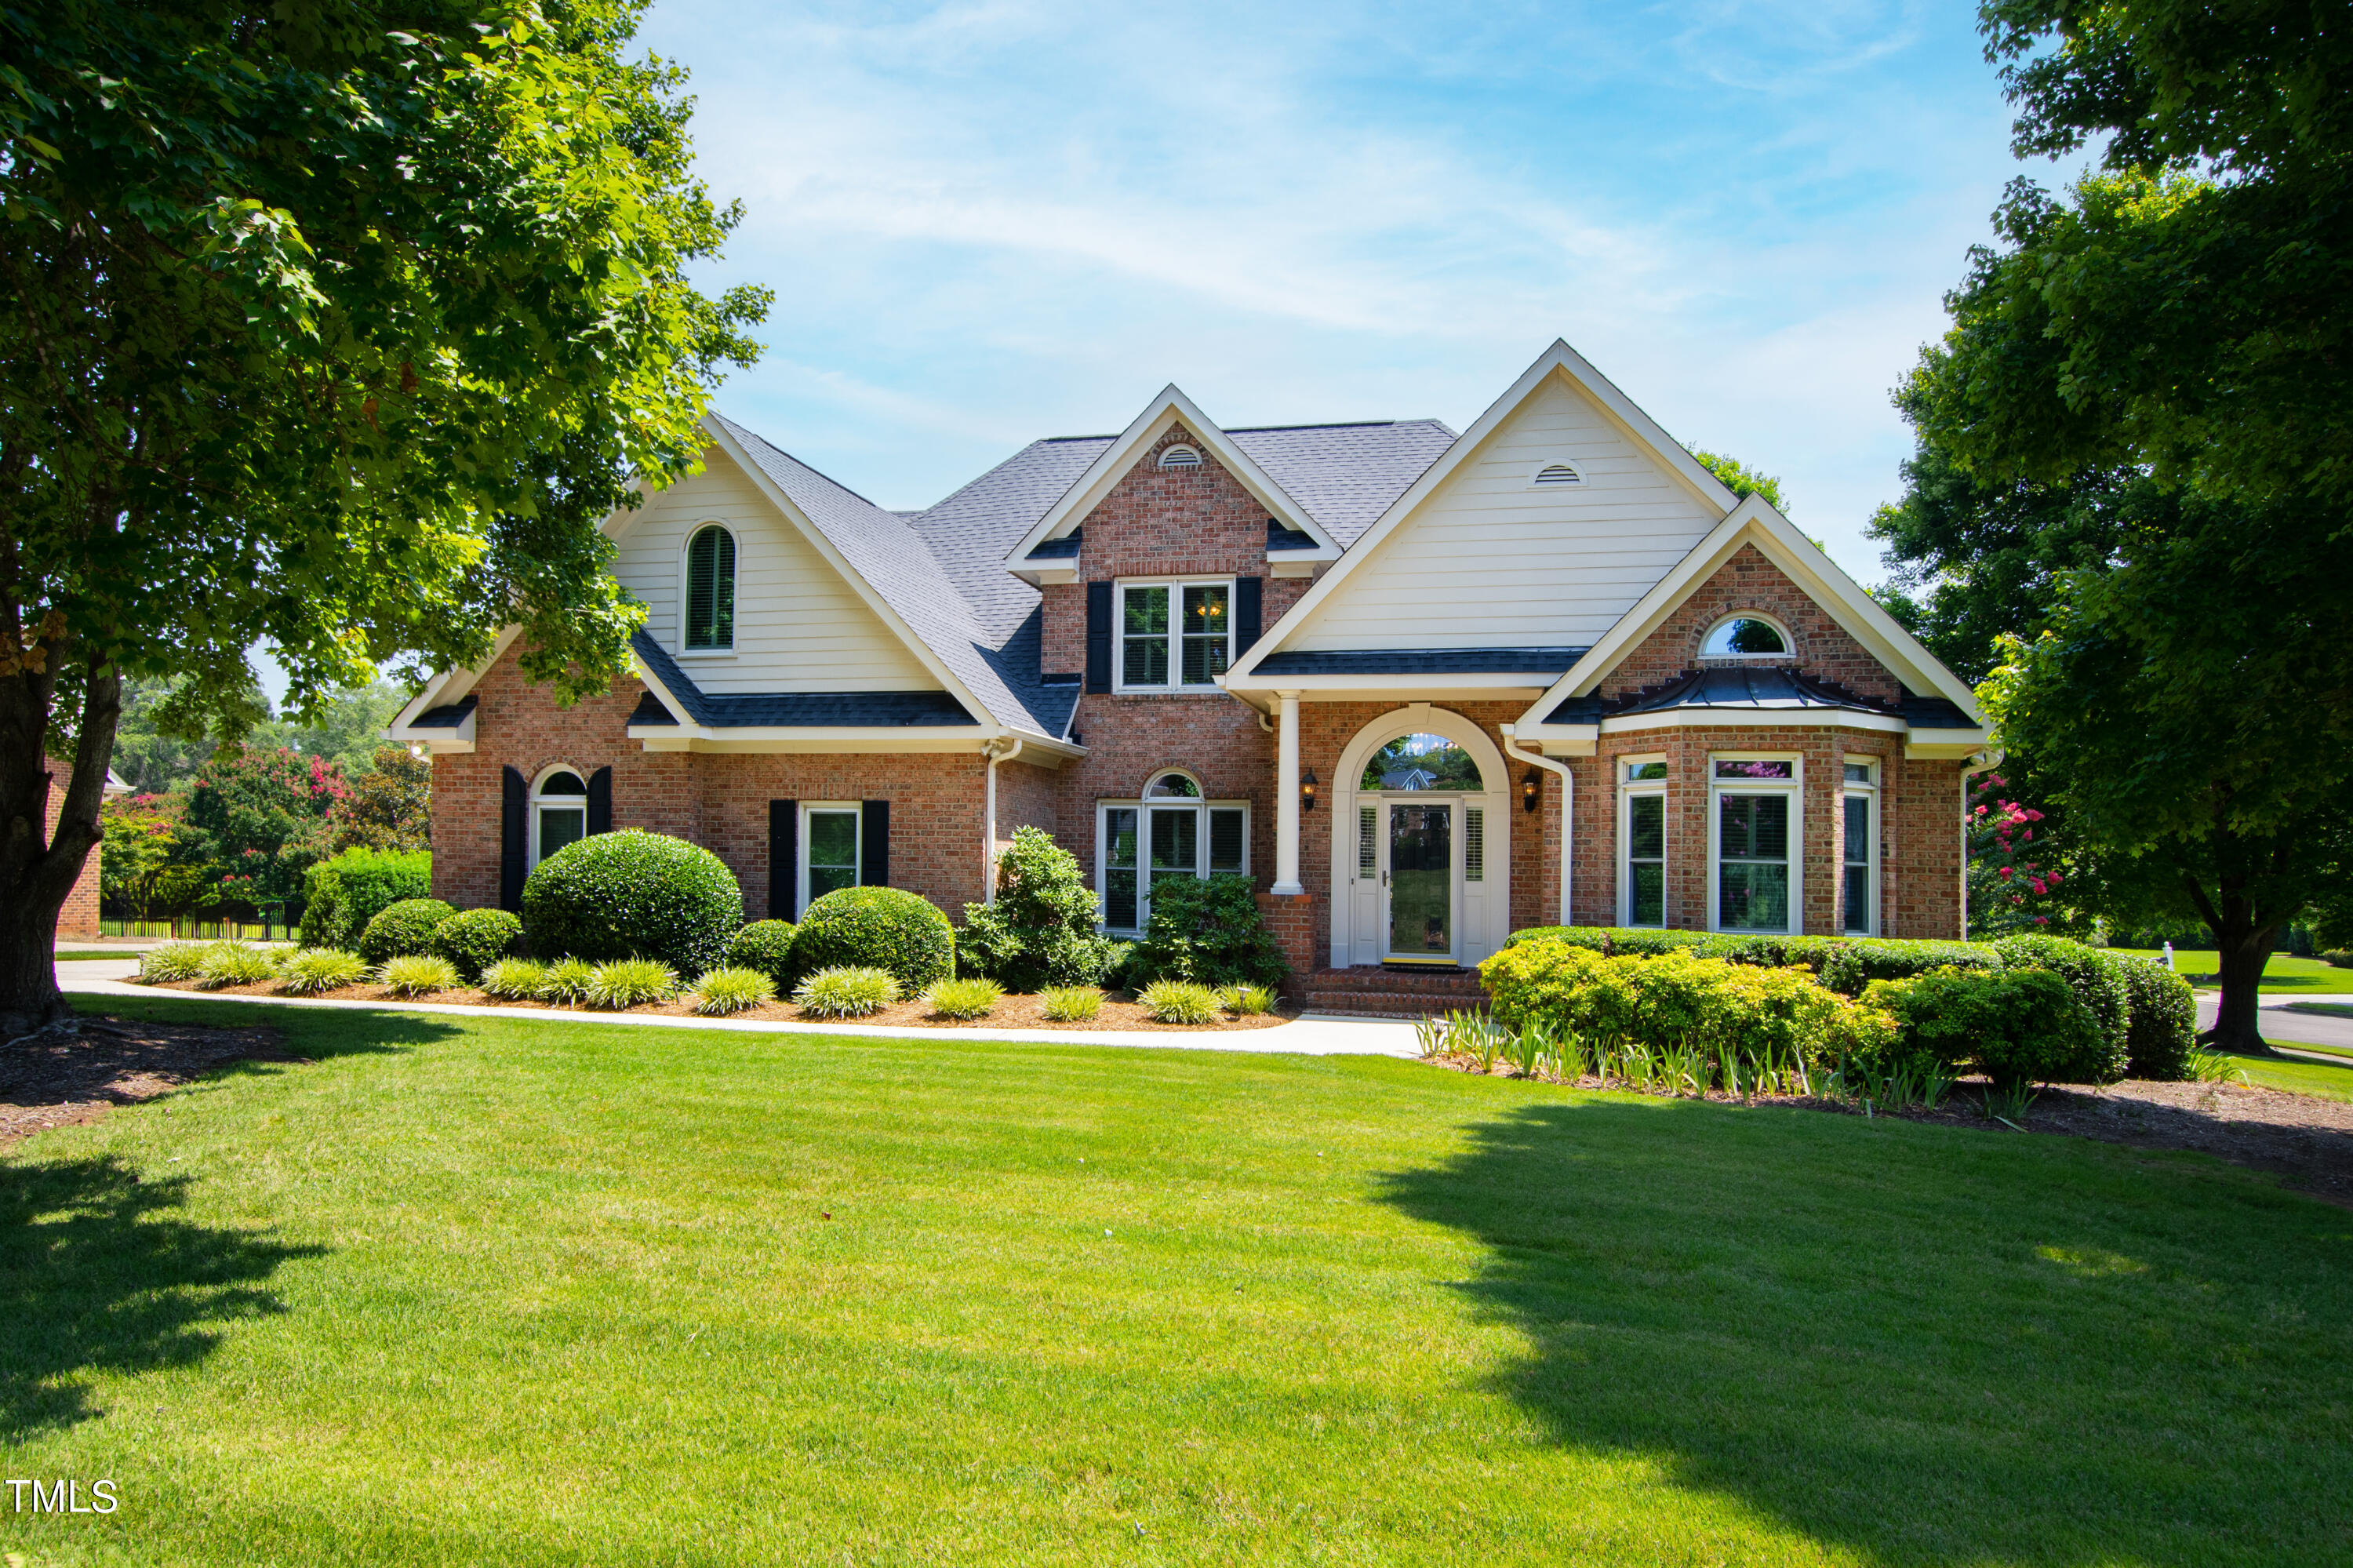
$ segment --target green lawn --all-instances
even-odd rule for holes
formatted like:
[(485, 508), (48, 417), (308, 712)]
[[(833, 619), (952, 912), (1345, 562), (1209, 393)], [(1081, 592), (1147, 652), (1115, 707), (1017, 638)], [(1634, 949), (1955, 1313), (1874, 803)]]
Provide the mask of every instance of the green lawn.
[[(2316, 959), (2275, 953), (2268, 959), (2260, 991), (2267, 994), (2353, 994), (2353, 969), (2338, 969)], [(2219, 987), (2219, 954), (2214, 950), (2176, 949), (2175, 958), (2176, 970), (2199, 990), (2211, 990)], [(2144, 957), (2162, 959), (2162, 949), (2118, 949)]]
[[(999, 1044), (945, 1037), (895, 1043), (290, 1009), (275, 1016), (312, 1065), (251, 1067), (0, 1156), (0, 1461), (6, 1476), (115, 1479), (121, 1512), (60, 1520), (0, 1512), (0, 1547), (64, 1563), (1753, 1563), (2316, 1564), (2353, 1551), (2353, 1216), (2211, 1160), (2048, 1138), (1569, 1092), (1393, 1062)], [(252, 1022), (251, 1006), (145, 998), (108, 1009)]]
[[(2326, 1061), (2277, 1056), (2257, 1056), (2235, 1052), (2228, 1054), (2252, 1084), (2342, 1100), (2353, 1100), (2353, 1059), (2339, 1065)], [(2337, 1055), (2341, 1049), (2287, 1041), (2274, 1042), (2284, 1050)]]

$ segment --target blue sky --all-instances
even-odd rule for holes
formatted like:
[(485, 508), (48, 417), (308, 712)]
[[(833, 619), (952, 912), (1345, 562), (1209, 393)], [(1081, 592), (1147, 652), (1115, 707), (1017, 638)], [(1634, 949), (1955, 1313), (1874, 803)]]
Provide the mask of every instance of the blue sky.
[(720, 408), (885, 506), (926, 505), (1035, 436), (1117, 430), (1171, 379), (1227, 425), (1433, 415), (1461, 429), (1556, 335), (1566, 336), (1677, 436), (1781, 475), (1796, 519), (1866, 582), (1882, 574), (1862, 529), (1910, 445), (1886, 394), (1944, 323), (1940, 302), (2016, 164), (2007, 151), (2009, 111), (1973, 30), (1974, 7), (1822, 0), (1806, 4), (1125, 6), (1034, 4), (747, 5), (739, 0), (657, 0), (640, 38), (693, 72), (700, 170), (717, 195), (744, 200), (747, 217), (709, 283), (760, 280), (777, 291), (764, 362), (722, 387)]

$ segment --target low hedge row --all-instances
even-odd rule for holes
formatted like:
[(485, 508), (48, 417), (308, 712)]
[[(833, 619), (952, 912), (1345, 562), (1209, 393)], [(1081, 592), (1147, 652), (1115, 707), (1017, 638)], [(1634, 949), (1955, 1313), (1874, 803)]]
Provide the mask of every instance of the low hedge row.
[[(1828, 937), (1746, 936), (1609, 927), (1535, 927), (1521, 931), (1482, 969), (1499, 1019), (1528, 1009), (1525, 975), (1577, 976), (1571, 989), (1615, 984), (1563, 955), (1591, 954), (1611, 960), (1668, 958), (1757, 969), (1802, 970), (1817, 986), (1894, 1020), (1896, 1030), (1883, 1054), (1956, 1071), (1973, 1065), (2000, 1081), (2109, 1082), (2126, 1075), (2167, 1080), (2182, 1077), (2194, 1040), (2195, 1003), (2188, 984), (2156, 962), (2050, 937), (2019, 937), (1990, 944)], [(1567, 1026), (1588, 1013), (1609, 1037), (1649, 1038), (1618, 1029), (1609, 999), (1553, 995), (1542, 1004), (1546, 1017)], [(1548, 954), (1541, 964), (1509, 957), (1528, 948)], [(1882, 1050), (1863, 1031), (1862, 1049)]]

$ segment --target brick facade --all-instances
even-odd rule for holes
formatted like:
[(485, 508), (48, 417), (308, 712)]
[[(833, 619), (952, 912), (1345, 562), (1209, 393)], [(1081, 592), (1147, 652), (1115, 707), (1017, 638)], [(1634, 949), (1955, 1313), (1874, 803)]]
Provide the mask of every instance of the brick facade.
[(1741, 611), (1760, 612), (1779, 621), (1792, 634), (1792, 664), (1809, 676), (1839, 684), (1871, 700), (1893, 704), (1901, 697), (1897, 681), (1873, 655), (1759, 551), (1752, 545), (1743, 546), (1610, 671), (1599, 690), (1604, 698), (1662, 683), (1700, 664), (1699, 649), (1706, 631), (1725, 617)]
[[(100, 937), (101, 846), (93, 846), (59, 912), (57, 931), (58, 937), (89, 939)], [(53, 843), (73, 776), (72, 765), (52, 758), (48, 763), (49, 785), (45, 814), (44, 842)]]

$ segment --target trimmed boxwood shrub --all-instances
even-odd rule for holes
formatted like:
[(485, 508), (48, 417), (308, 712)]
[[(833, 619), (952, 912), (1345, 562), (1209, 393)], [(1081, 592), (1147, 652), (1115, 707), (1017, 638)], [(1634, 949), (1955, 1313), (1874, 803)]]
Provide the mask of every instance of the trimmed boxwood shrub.
[(725, 959), (728, 968), (754, 970), (769, 977), (781, 994), (789, 991), (794, 976), (791, 955), (797, 929), (792, 922), (777, 919), (767, 919), (744, 925), (728, 942)]
[(1866, 938), (1843, 940), (1820, 970), (1823, 983), (1847, 996), (1861, 996), (1872, 981), (1906, 979), (1944, 968), (1989, 971), (2001, 969), (2004, 959), (1993, 947), (1986, 944), (1914, 939)]
[(371, 966), (381, 966), (396, 958), (430, 955), (432, 936), (439, 925), (455, 916), (457, 911), (448, 903), (434, 898), (410, 898), (390, 905), (369, 920), (360, 938), (359, 952)]
[(514, 953), (523, 930), (519, 917), (502, 909), (479, 909), (461, 912), (443, 920), (431, 933), (429, 951), (449, 960), (466, 982), (474, 984), (490, 965)]
[(1510, 935), (1506, 946), (1537, 938), (1554, 939), (1610, 956), (1625, 954), (1659, 954), (1695, 947), (1707, 938), (1704, 933), (1679, 930), (1598, 927), (1544, 927), (1524, 928)]
[(965, 925), (956, 935), (958, 971), (969, 978), (992, 980), (1012, 991), (1029, 993), (1050, 986), (1099, 986), (1121, 957), (1113, 941), (1096, 934), (1096, 897), (1085, 885), (1079, 861), (1041, 829), (1023, 825), (997, 863), (997, 895), (994, 904), (965, 904)]
[(891, 972), (906, 994), (913, 994), (955, 973), (954, 931), (945, 916), (928, 901), (908, 891), (881, 886), (858, 886), (837, 890), (814, 900), (804, 912), (793, 942), (792, 961), (795, 970), (805, 975), (834, 968), (873, 968)]
[(730, 939), (744, 924), (741, 890), (732, 872), (712, 853), (683, 840), (638, 829), (589, 835), (539, 863), (527, 878), (522, 895), (522, 926), (532, 950), (539, 958), (570, 957), (598, 962), (638, 957), (660, 959), (681, 974), (700, 974), (723, 963)]
[(1820, 936), (1721, 933), (1706, 936), (1692, 948), (1698, 956), (1722, 959), (1737, 964), (1760, 967), (1801, 967), (1819, 976), (1833, 957), (1852, 944), (1851, 938)]
[(2178, 1082), (2189, 1076), (2189, 1060), (2195, 1044), (2197, 1010), (2194, 992), (2189, 983), (2158, 960), (2119, 954), (2107, 954), (2107, 959), (2125, 984), (2128, 997), (2127, 1054), (2130, 1076), (2141, 1079)]
[(1907, 1053), (1933, 1057), (1951, 1069), (1974, 1065), (2004, 1088), (2029, 1083), (2109, 1083), (2124, 1075), (2124, 1055), (2065, 977), (2052, 969), (2019, 967), (1992, 970), (1947, 968), (1901, 980), (1873, 981), (1862, 993), (1865, 1005), (1883, 1008), (1897, 1019)]
[(2128, 1057), (2130, 995), (2110, 955), (2065, 938), (2047, 936), (2028, 935), (2007, 938), (1992, 944), (2008, 969), (2044, 969), (2063, 977), (2099, 1026), (2114, 1062), (2113, 1073), (2082, 1081), (2105, 1083), (2123, 1076)]
[(1290, 972), (1288, 964), (1262, 921), (1250, 877), (1221, 873), (1204, 879), (1179, 876), (1155, 883), (1151, 891), (1151, 914), (1145, 934), (1125, 962), (1125, 982), (1132, 991), (1162, 980), (1193, 981), (1214, 987), (1240, 982), (1275, 986)]
[(431, 856), (429, 852), (381, 852), (356, 847), (310, 866), (305, 876), (305, 906), (299, 927), (299, 939), (303, 948), (354, 948), (372, 918), (394, 903), (431, 896)]

